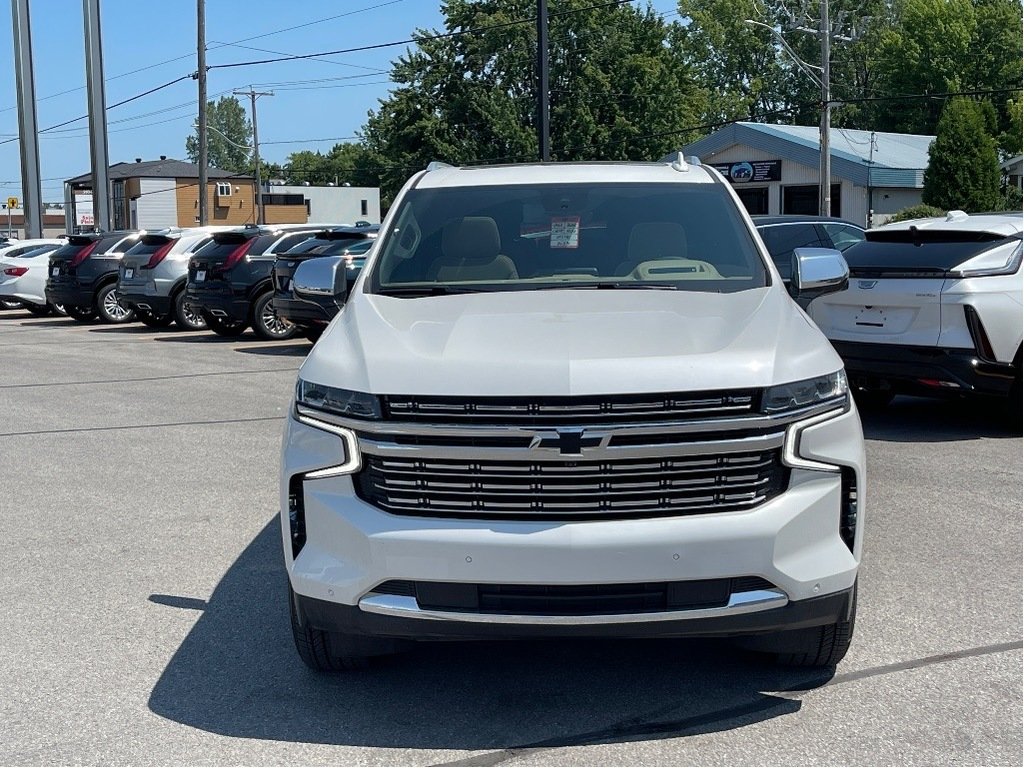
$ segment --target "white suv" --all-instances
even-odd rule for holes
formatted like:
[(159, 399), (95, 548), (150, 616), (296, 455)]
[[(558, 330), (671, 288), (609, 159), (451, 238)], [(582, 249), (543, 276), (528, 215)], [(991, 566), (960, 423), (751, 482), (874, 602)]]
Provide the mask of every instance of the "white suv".
[(969, 215), (955, 210), (943, 217), (902, 222), (866, 232), (867, 240), (844, 252), (852, 276), (847, 290), (814, 300), (808, 312), (842, 355), (853, 387), (863, 404), (884, 405), (897, 393), (937, 396), (981, 395), (1008, 398), (1020, 427), (1022, 326), (1022, 213)]
[[(864, 518), (864, 448), (859, 417), (849, 396), (841, 359), (788, 293), (737, 197), (716, 171), (678, 156), (661, 163), (542, 164), (499, 167), (432, 167), (409, 180), (391, 208), (375, 248), (341, 311), (302, 366), (281, 452), (281, 521), (295, 644), (304, 663), (317, 670), (341, 669), (415, 640), (534, 636), (733, 636), (792, 665), (835, 665), (847, 651), (853, 630)], [(799, 248), (794, 261), (793, 289), (804, 299), (844, 286), (847, 267), (836, 251)], [(293, 290), (311, 296), (346, 291), (335, 260), (315, 259), (297, 267)]]

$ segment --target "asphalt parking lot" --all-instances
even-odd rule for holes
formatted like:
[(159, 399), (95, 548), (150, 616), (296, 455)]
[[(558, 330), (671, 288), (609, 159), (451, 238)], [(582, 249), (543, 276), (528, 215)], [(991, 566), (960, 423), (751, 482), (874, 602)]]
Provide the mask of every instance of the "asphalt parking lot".
[(128, 326), (81, 325), (64, 318), (32, 319), (21, 312), (0, 312), (0, 537), (6, 549), (0, 567), (0, 764), (525, 764), (1022, 764), (1022, 440), (1007, 431), (998, 412), (977, 406), (899, 398), (885, 414), (865, 416), (869, 463), (868, 514), (857, 630), (852, 650), (833, 676), (768, 667), (715, 642), (542, 642), (426, 646), (361, 672), (326, 678), (307, 672), (292, 649), (276, 515), (277, 460), (282, 422), (307, 342), (266, 344), (248, 333), (237, 339)]

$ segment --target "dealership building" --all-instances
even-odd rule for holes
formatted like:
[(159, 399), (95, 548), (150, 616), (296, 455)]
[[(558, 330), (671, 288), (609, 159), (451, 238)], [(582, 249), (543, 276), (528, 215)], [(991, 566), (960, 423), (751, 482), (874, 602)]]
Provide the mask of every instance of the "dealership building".
[[(717, 168), (733, 186), (750, 214), (817, 214), (820, 153), (818, 127), (775, 125), (740, 122), (723, 128), (683, 148), (684, 155), (697, 155), (703, 163)], [(928, 149), (935, 137), (833, 128), (830, 135), (832, 214), (863, 226), (878, 226), (899, 210), (921, 203), (924, 170), (928, 161)]]

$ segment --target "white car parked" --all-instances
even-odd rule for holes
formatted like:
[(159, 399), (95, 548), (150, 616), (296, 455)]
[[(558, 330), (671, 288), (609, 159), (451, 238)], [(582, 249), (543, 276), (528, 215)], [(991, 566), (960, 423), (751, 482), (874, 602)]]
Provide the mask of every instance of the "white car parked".
[[(734, 191), (715, 170), (677, 156), (658, 163), (535, 164), (500, 167), (434, 167), (414, 176), (398, 195), (351, 293), (337, 259), (312, 259), (298, 266), (292, 282), (297, 296), (346, 296), (344, 306), (303, 364), (285, 431), (281, 467), (281, 523), (295, 643), (302, 661), (316, 670), (337, 670), (415, 640), (556, 636), (657, 637), (730, 636), (796, 666), (832, 666), (844, 657), (852, 638), (864, 523), (864, 450), (861, 427), (838, 355), (789, 294)], [(797, 249), (791, 284), (804, 300), (846, 285), (847, 267), (837, 250)]]
[(867, 231), (867, 240), (848, 249), (844, 254), (852, 272), (848, 289), (815, 300), (808, 308), (811, 316), (841, 354), (854, 391), (864, 404), (885, 405), (897, 392), (930, 396), (993, 396), (1006, 399), (1018, 414), (1021, 405), (1022, 309), (1022, 213), (968, 215), (954, 210), (943, 217), (902, 222)]
[(0, 249), (0, 298), (20, 302), (22, 306), (30, 312), (37, 315), (46, 315), (54, 308), (46, 302), (45, 287), (49, 260), (48, 254), (63, 244), (64, 240), (49, 238), (14, 241)]

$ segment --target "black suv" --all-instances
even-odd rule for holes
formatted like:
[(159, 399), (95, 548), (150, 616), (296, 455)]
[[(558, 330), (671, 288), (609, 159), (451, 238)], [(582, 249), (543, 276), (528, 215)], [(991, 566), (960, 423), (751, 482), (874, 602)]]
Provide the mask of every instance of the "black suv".
[(114, 231), (71, 235), (66, 243), (50, 254), (48, 276), (45, 291), (47, 301), (51, 304), (64, 306), (68, 315), (81, 322), (86, 322), (98, 316), (106, 323), (126, 323), (136, 318), (134, 311), (121, 305), (116, 292), (120, 260), (124, 253), (138, 241), (141, 233), (137, 231)]
[(768, 216), (757, 215), (751, 217), (783, 280), (788, 283), (791, 275), (793, 250), (799, 247), (817, 247), (834, 249), (842, 252), (865, 239), (864, 228), (838, 218), (788, 215)]
[(351, 286), (365, 262), (366, 254), (379, 234), (379, 225), (340, 227), (319, 232), (315, 237), (297, 245), (285, 253), (279, 253), (273, 269), (274, 305), (279, 317), (296, 326), (308, 339), (315, 341), (340, 309), (335, 296), (325, 296), (315, 301), (297, 297), (292, 290), (292, 278), (298, 265), (307, 259), (321, 257), (338, 257), (345, 260), (347, 284)]
[(239, 336), (250, 325), (259, 337), (266, 340), (283, 340), (293, 337), (298, 329), (279, 318), (274, 308), (271, 274), (277, 253), (285, 251), (315, 235), (323, 226), (298, 225), (247, 226), (231, 231), (214, 233), (212, 241), (194, 253), (189, 262), (186, 298), (189, 304), (202, 315), (210, 329), (219, 335), (228, 337)]

